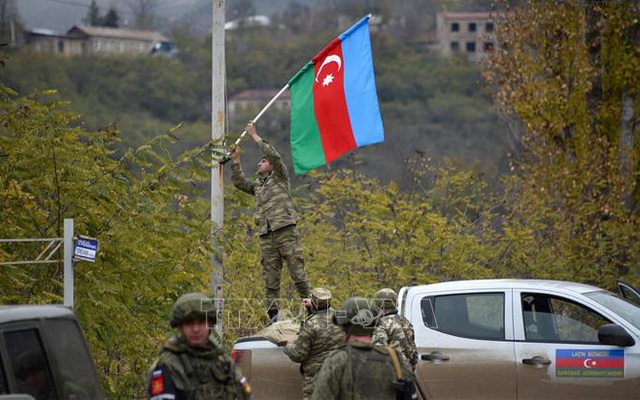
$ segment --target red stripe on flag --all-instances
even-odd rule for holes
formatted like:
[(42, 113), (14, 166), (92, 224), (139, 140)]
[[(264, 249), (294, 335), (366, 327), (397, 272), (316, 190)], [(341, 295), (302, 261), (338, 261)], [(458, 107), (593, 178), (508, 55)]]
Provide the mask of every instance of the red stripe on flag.
[(342, 49), (339, 39), (336, 39), (325, 48), (314, 60), (314, 73), (315, 77), (313, 85), (314, 105), (314, 110), (321, 138), (327, 164), (346, 152), (357, 147), (353, 135), (344, 92), (344, 60), (342, 54)]
[(569, 368), (592, 369), (601, 369), (624, 368), (624, 359), (620, 358), (565, 358), (567, 359), (560, 358), (556, 360), (556, 368)]

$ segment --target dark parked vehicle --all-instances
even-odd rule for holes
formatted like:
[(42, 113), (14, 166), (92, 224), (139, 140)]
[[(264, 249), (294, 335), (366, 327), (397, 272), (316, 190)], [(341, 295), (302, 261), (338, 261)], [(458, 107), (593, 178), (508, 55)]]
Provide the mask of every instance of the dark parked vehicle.
[(0, 309), (0, 400), (11, 399), (23, 399), (98, 400), (105, 399), (87, 343), (72, 309), (59, 305), (2, 305)]

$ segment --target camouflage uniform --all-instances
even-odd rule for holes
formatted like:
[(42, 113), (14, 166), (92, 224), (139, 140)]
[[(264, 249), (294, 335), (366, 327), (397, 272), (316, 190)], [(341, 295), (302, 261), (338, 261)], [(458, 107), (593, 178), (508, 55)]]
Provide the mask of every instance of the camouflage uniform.
[(416, 393), (413, 383), (414, 375), (406, 361), (396, 349), (374, 346), (370, 343), (358, 340), (362, 337), (370, 337), (376, 321), (375, 315), (369, 307), (369, 300), (362, 298), (351, 298), (344, 301), (342, 310), (336, 310), (333, 320), (335, 324), (342, 326), (347, 336), (347, 342), (340, 348), (330, 353), (325, 360), (316, 378), (312, 400), (344, 399), (357, 400), (396, 399), (398, 393), (393, 385), (397, 378), (389, 351), (394, 351), (399, 361), (402, 378), (410, 383), (410, 396), (415, 399)]
[[(315, 388), (311, 400), (346, 399), (358, 400), (395, 399), (397, 394), (391, 382), (395, 379), (395, 374), (387, 348), (375, 347), (368, 343), (358, 342), (351, 342), (329, 354), (316, 378)], [(398, 357), (400, 362), (403, 376), (408, 379), (413, 379), (413, 374), (403, 357)]]
[(415, 342), (413, 326), (409, 320), (393, 311), (385, 313), (378, 321), (378, 324), (375, 329), (372, 338), (372, 344), (378, 346), (385, 346), (389, 345), (401, 351), (403, 356), (410, 364), (414, 371), (418, 361), (418, 354)]
[(212, 324), (216, 322), (216, 310), (211, 300), (199, 293), (189, 293), (180, 297), (173, 306), (170, 323), (172, 328), (180, 328), (180, 333), (170, 338), (162, 348), (159, 355), (152, 365), (147, 376), (146, 390), (151, 400), (190, 400), (213, 399), (218, 400), (225, 399), (249, 399), (251, 390), (249, 385), (245, 378), (241, 376), (239, 371), (230, 357), (223, 352), (221, 348), (209, 338), (196, 345), (191, 345), (183, 335), (183, 323), (196, 320)]
[(392, 346), (400, 351), (414, 371), (418, 361), (418, 355), (413, 327), (410, 321), (397, 313), (396, 302), (397, 304), (397, 293), (391, 289), (385, 288), (376, 292), (374, 296), (374, 303), (380, 314), (383, 314), (378, 317), (378, 323), (373, 333), (371, 341), (373, 345), (382, 346)]
[(251, 397), (244, 391), (242, 379), (233, 362), (220, 348), (210, 340), (206, 348), (191, 348), (180, 334), (171, 338), (163, 347), (158, 358), (154, 363), (147, 380), (147, 391), (151, 400), (160, 399), (192, 400), (209, 399), (247, 399)]
[(236, 188), (254, 196), (256, 207), (255, 219), (259, 230), (262, 259), (263, 276), (265, 281), (267, 308), (275, 308), (280, 294), (280, 283), (283, 261), (286, 262), (292, 279), (301, 298), (309, 297), (310, 289), (304, 266), (303, 253), (294, 217), (294, 208), (290, 192), (289, 172), (280, 155), (268, 142), (264, 141), (258, 143), (264, 155), (273, 167), (273, 171), (265, 176), (260, 176), (252, 182), (245, 177), (240, 164), (232, 164), (232, 182)]
[(312, 302), (319, 297), (316, 295), (320, 292), (321, 301), (326, 301), (324, 309), (317, 310), (304, 321), (303, 325), (296, 341), (288, 344), (284, 349), (284, 353), (293, 361), (301, 364), (300, 368), (303, 376), (303, 385), (302, 396), (303, 400), (309, 399), (314, 389), (314, 385), (315, 377), (321, 367), (324, 360), (329, 353), (340, 346), (344, 340), (344, 336), (341, 329), (332, 323), (333, 310), (327, 306), (332, 294), (327, 290), (318, 288), (313, 290), (311, 296)]

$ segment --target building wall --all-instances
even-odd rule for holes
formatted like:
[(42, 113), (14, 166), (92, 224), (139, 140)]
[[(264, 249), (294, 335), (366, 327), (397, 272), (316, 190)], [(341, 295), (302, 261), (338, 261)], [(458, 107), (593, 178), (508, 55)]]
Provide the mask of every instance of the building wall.
[(88, 40), (88, 50), (93, 54), (149, 54), (154, 43), (137, 40), (132, 40), (112, 38), (90, 37)]
[(76, 40), (63, 37), (53, 36), (30, 36), (27, 40), (27, 44), (26, 48), (27, 52), (40, 53), (57, 54), (66, 56), (82, 54), (86, 45), (83, 41)]
[[(230, 97), (227, 105), (227, 109), (230, 114), (242, 111), (253, 111), (258, 112), (269, 103), (269, 101), (280, 91), (276, 89), (250, 89), (236, 94)], [(270, 107), (273, 109), (286, 110), (290, 110), (290, 96), (288, 91), (283, 92)]]
[(441, 53), (446, 56), (454, 54), (466, 54), (470, 60), (476, 61), (486, 57), (486, 53), (495, 47), (495, 25), (491, 14), (486, 12), (470, 13), (450, 13), (444, 12), (437, 15), (437, 34), (438, 46)]
[[(170, 43), (167, 39), (157, 33), (153, 38), (146, 32), (140, 35), (128, 33), (123, 35), (121, 30), (109, 29), (110, 35), (90, 34), (74, 27), (71, 33), (64, 35), (35, 31), (25, 32), (26, 44), (25, 48), (26, 52), (57, 54), (66, 56), (86, 54), (99, 55), (117, 55), (122, 54), (133, 55), (137, 54), (144, 55), (151, 54), (156, 43)], [(120, 32), (120, 37), (116, 34)]]

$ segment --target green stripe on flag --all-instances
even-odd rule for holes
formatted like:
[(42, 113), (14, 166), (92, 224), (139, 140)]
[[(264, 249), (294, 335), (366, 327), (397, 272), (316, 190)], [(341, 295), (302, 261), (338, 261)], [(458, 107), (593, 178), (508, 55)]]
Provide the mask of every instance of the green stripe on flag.
[(291, 100), (291, 116), (290, 141), (295, 174), (302, 174), (316, 167), (326, 164), (321, 138), (314, 112), (313, 93), (314, 70), (313, 63), (309, 63), (289, 81), (289, 88)]

